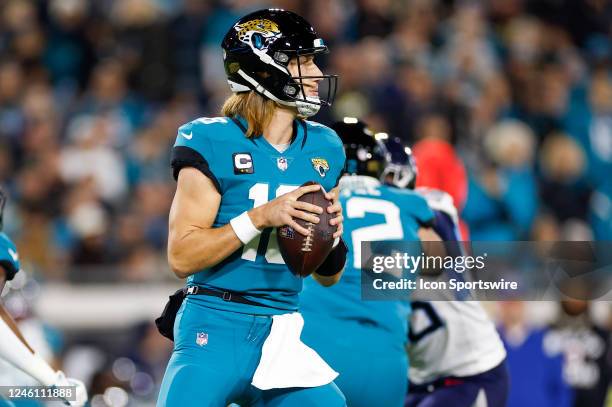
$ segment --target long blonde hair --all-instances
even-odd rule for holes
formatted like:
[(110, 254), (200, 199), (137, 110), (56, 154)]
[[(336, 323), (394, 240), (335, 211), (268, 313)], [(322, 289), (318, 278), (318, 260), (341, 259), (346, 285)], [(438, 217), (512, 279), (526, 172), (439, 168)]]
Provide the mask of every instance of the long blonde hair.
[(263, 134), (264, 129), (270, 122), (277, 107), (277, 103), (260, 95), (254, 91), (236, 93), (229, 97), (224, 103), (221, 109), (221, 114), (225, 116), (232, 117), (240, 116), (246, 120), (248, 124), (246, 135), (248, 137), (255, 137)]

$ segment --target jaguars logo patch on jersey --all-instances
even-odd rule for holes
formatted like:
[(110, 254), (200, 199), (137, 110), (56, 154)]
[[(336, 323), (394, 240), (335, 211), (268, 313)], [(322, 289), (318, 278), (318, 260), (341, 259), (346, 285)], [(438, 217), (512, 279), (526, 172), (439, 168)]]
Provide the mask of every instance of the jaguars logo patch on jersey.
[(325, 176), (327, 172), (330, 168), (328, 163), (326, 159), (320, 158), (312, 158), (311, 161), (314, 169), (318, 172), (321, 177), (325, 177)]

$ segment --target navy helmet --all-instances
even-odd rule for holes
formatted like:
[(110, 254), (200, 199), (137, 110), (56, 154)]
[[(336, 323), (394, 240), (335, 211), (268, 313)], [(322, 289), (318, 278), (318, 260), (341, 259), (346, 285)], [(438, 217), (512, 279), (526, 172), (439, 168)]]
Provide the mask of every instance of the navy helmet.
[(417, 173), (418, 173), (415, 161), (410, 148), (405, 145), (400, 139), (396, 137), (392, 138), (387, 136), (381, 138), (387, 150), (387, 156), (385, 162), (385, 167), (380, 178), (383, 183), (401, 188), (406, 188), (413, 189), (415, 188)]

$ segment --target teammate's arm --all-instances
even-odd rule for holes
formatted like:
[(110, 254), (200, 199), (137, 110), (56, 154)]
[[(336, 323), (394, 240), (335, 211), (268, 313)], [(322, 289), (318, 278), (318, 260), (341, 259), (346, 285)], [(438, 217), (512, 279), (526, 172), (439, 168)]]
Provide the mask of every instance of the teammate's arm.
[[(429, 257), (436, 257), (438, 256), (444, 258), (447, 254), (447, 252), (443, 241), (436, 231), (431, 227), (426, 227), (420, 226), (417, 232), (419, 238), (421, 242), (421, 246), (424, 254)], [(422, 268), (420, 273), (427, 275), (435, 275), (439, 274), (444, 270), (441, 268), (432, 267), (428, 268)]]
[[(66, 378), (63, 372), (53, 370), (46, 361), (36, 354), (26, 341), (12, 318), (0, 302), (0, 340), (0, 357), (32, 377), (45, 386), (68, 387), (74, 387), (76, 393), (73, 401), (66, 401), (66, 405), (77, 406), (84, 406), (87, 400), (87, 392), (83, 383), (75, 379)], [(0, 265), (0, 294), (6, 282), (6, 270)]]
[[(3, 320), (8, 327), (30, 352), (34, 353), (33, 349), (30, 346), (22, 335), (15, 322), (12, 318), (8, 313), (1, 302), (0, 305), (0, 319)], [(6, 276), (7, 274), (4, 268), (0, 265), (0, 292), (1, 294), (6, 283)]]
[[(169, 217), (168, 260), (174, 273), (180, 278), (184, 278), (201, 270), (216, 265), (237, 250), (243, 244), (230, 224), (215, 228), (212, 226), (217, 215), (221, 200), (221, 196), (211, 180), (196, 168), (186, 167), (179, 172), (177, 188), (172, 204)], [(322, 213), (323, 208), (297, 200), (301, 195), (318, 190), (320, 185), (309, 185), (283, 195), (247, 212), (254, 227), (260, 230), (269, 227), (288, 225), (306, 236), (309, 231), (295, 222), (294, 217), (317, 223), (320, 219), (314, 215)]]
[(445, 248), (442, 243), (442, 239), (436, 232), (432, 227), (424, 227), (420, 226), (417, 232), (419, 238), (425, 255), (430, 256), (440, 256), (444, 257), (446, 254)]

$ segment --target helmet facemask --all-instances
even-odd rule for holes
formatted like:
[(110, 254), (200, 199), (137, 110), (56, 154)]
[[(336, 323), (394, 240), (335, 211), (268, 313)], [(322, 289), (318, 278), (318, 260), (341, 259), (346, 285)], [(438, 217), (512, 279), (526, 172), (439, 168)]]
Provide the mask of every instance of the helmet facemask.
[(398, 188), (403, 188), (414, 189), (416, 176), (411, 166), (389, 163), (385, 167), (380, 177), (380, 181), (386, 184), (394, 186)]
[[(323, 47), (304, 50), (294, 51), (294, 53), (297, 63), (298, 76), (293, 76), (288, 80), (287, 85), (282, 89), (288, 98), (293, 100), (295, 106), (300, 116), (308, 117), (312, 116), (318, 112), (322, 106), (331, 106), (336, 94), (338, 75), (302, 75), (302, 70), (300, 60), (300, 56), (306, 56), (315, 55), (319, 53), (328, 53), (327, 47)], [(306, 94), (304, 80), (312, 80), (316, 81), (318, 89), (318, 96), (310, 96)]]

